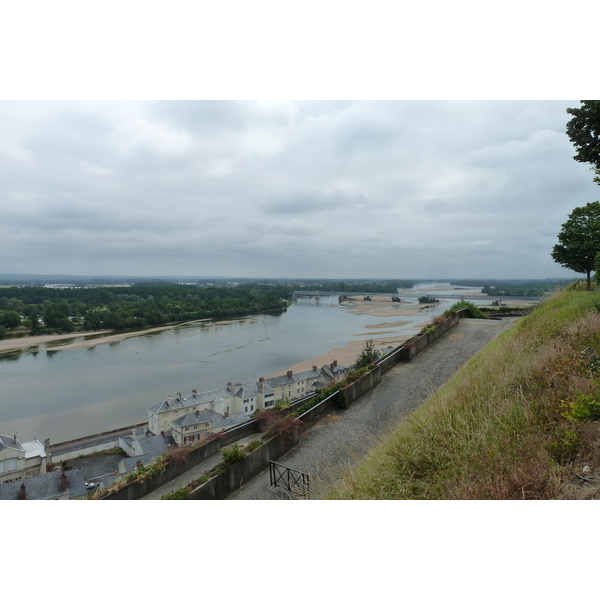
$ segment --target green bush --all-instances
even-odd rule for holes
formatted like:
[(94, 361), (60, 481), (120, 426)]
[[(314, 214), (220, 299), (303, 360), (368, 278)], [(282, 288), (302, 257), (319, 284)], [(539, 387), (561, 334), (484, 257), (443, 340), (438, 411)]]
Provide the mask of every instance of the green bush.
[(576, 422), (582, 422), (600, 419), (600, 398), (597, 393), (585, 395), (581, 394), (576, 397), (573, 401), (569, 403), (569, 409), (565, 415), (570, 420)]
[(374, 344), (373, 340), (368, 340), (365, 345), (357, 359), (354, 365), (355, 369), (359, 369), (368, 365), (375, 361), (379, 358), (379, 352), (374, 348)]
[[(336, 391), (342, 389), (344, 385), (343, 381), (336, 384), (325, 389), (318, 394), (301, 407), (296, 410), (293, 414), (296, 417), (300, 416), (318, 404), (325, 399), (330, 396)], [(346, 408), (346, 405), (341, 407)], [(345, 404), (345, 397), (343, 401)]]
[(238, 446), (238, 444), (233, 444), (230, 448), (226, 448), (221, 450), (223, 457), (224, 462), (228, 465), (234, 464), (234, 463), (244, 459), (246, 454), (243, 449)]
[(427, 334), (435, 332), (437, 330), (437, 326), (432, 324), (429, 325), (421, 329), (420, 333), (423, 334)]
[(285, 399), (276, 401), (273, 407), (272, 406), (272, 410), (277, 411), (279, 411), (290, 407), (290, 400), (291, 399), (287, 398)]
[(161, 496), (161, 500), (188, 500), (190, 493), (188, 489), (184, 488), (179, 489)]
[(256, 449), (262, 445), (262, 442), (259, 440), (254, 440), (247, 444), (247, 445), (244, 449), (246, 453), (249, 453)]
[(460, 317), (474, 318), (487, 319), (488, 317), (476, 306), (471, 302), (463, 300), (458, 302), (451, 306), (448, 310), (444, 312), (444, 316), (449, 316), (453, 313), (457, 311), (462, 309), (466, 309), (466, 311), (461, 312)]

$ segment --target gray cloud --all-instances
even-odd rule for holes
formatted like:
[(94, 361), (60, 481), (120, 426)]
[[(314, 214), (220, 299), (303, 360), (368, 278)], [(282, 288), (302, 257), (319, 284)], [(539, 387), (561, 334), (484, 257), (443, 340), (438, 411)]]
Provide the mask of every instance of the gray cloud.
[(579, 105), (576, 101), (362, 102), (10, 102), (0, 102), (0, 184), (3, 212), (0, 222), (0, 272), (67, 272), (77, 274), (202, 275), (316, 277), (557, 277), (575, 275), (555, 265), (549, 255), (560, 227), (574, 207), (597, 199), (597, 188), (587, 167), (572, 160), (573, 149), (565, 133), (566, 108)]

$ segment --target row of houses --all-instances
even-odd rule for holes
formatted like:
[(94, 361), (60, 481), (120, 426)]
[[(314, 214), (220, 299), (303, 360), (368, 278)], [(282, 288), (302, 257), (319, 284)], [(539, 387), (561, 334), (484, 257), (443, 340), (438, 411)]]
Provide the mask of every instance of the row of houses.
[(320, 367), (314, 366), (309, 370), (294, 373), (291, 369), (284, 375), (267, 378), (261, 377), (258, 381), (247, 383), (228, 383), (224, 389), (200, 392), (194, 389), (191, 394), (185, 395), (179, 393), (162, 401), (148, 409), (148, 431), (155, 435), (172, 435), (176, 445), (186, 445), (207, 439), (212, 433), (220, 432), (245, 421), (253, 416), (255, 412), (273, 407), (276, 402), (297, 399), (330, 386), (344, 379), (349, 369), (334, 361), (330, 364)]

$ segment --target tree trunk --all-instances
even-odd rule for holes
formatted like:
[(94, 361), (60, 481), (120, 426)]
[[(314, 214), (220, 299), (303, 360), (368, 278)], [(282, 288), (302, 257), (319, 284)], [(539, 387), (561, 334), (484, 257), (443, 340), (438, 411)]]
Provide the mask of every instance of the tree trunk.
[(591, 275), (591, 270), (588, 270), (586, 274), (587, 274), (587, 290), (589, 291), (591, 288), (591, 280), (590, 273)]

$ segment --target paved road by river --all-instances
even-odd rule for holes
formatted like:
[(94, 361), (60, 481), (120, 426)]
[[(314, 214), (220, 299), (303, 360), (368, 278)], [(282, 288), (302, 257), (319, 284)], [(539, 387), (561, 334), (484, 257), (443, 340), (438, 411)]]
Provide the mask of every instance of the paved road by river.
[[(338, 480), (345, 470), (361, 461), (384, 435), (395, 427), (429, 397), (473, 356), (512, 324), (517, 319), (509, 318), (501, 320), (486, 320), (464, 319), (445, 336), (419, 354), (409, 363), (401, 363), (385, 374), (380, 385), (369, 392), (347, 410), (336, 410), (304, 433), (299, 444), (277, 462), (309, 474), (311, 479), (311, 492), (313, 499), (323, 497), (331, 484)], [(290, 499), (290, 494), (283, 489), (270, 487), (268, 468), (228, 498), (233, 500)]]

